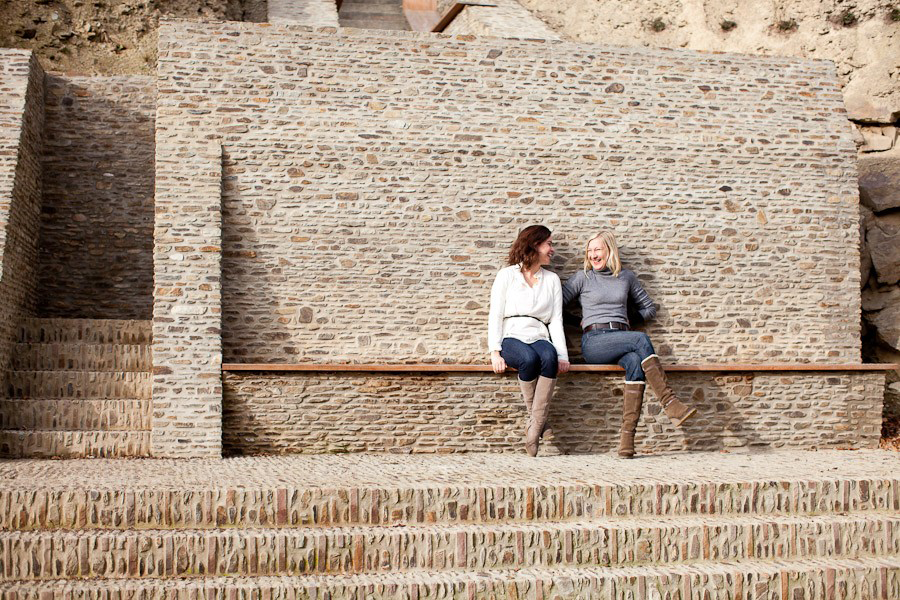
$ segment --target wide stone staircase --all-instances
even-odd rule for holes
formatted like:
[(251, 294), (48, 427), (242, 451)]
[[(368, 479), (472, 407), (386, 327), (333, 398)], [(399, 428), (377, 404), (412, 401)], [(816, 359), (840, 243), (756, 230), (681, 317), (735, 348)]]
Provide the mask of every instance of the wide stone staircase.
[(149, 321), (74, 319), (28, 319), (21, 325), (4, 396), (0, 401), (0, 457), (114, 457), (143, 456), (149, 455), (151, 391), (151, 325)]
[(341, 5), (338, 14), (340, 26), (364, 29), (399, 30), (410, 30), (411, 28), (404, 14), (401, 0), (345, 0)]
[(793, 452), (756, 456), (713, 453), (650, 457), (626, 463), (608, 456), (563, 456), (537, 460), (512, 455), (424, 456), (377, 455), (243, 458), (186, 462), (171, 460), (0, 463), (0, 595), (9, 598), (142, 598), (390, 599), (447, 598), (538, 599), (563, 598), (772, 599), (799, 600), (842, 598), (891, 599), (900, 597), (900, 480), (894, 455), (878, 452)]

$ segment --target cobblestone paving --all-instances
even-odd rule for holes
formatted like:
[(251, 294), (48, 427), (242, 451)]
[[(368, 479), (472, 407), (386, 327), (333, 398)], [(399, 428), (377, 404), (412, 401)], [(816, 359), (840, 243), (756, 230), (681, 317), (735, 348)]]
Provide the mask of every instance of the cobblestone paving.
[(558, 456), (533, 459), (523, 455), (474, 454), (447, 456), (368, 455), (251, 457), (245, 458), (180, 460), (164, 459), (84, 459), (60, 461), (34, 460), (0, 460), (0, 488), (64, 488), (119, 489), (123, 487), (195, 489), (213, 487), (266, 487), (282, 484), (307, 488), (343, 486), (411, 487), (453, 484), (480, 485), (558, 485), (565, 484), (610, 485), (645, 484), (686, 481), (750, 481), (882, 478), (891, 479), (900, 475), (900, 454), (881, 450), (859, 451), (779, 451), (755, 454), (704, 453), (648, 456), (626, 461), (607, 455)]

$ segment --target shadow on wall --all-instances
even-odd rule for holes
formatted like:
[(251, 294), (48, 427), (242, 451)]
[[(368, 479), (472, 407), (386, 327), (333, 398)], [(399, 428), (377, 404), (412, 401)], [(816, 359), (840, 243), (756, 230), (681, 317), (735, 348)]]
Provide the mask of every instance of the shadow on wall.
[(152, 315), (155, 123), (155, 81), (148, 77), (83, 77), (47, 76), (45, 142), (43, 161), (43, 195), (39, 258), (39, 304), (37, 309), (39, 317), (149, 319)]

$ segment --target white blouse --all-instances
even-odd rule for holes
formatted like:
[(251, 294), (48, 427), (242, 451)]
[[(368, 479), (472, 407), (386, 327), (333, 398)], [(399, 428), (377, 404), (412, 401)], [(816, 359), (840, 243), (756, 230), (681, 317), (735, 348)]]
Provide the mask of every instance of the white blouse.
[(541, 268), (536, 275), (537, 282), (534, 287), (528, 285), (519, 265), (513, 265), (499, 270), (492, 287), (488, 327), (488, 343), (490, 351), (500, 351), (502, 340), (507, 337), (513, 338), (529, 344), (542, 339), (551, 341), (557, 351), (559, 360), (569, 361), (562, 323), (562, 296), (560, 280), (557, 274)]

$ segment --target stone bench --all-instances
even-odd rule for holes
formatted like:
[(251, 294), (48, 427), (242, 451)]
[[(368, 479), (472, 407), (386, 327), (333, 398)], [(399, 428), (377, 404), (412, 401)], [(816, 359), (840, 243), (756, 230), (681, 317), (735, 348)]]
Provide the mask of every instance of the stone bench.
[[(516, 383), (512, 377), (496, 377), (489, 364), (346, 364), (284, 364), (223, 363), (223, 447), (227, 454), (383, 452), (521, 452), (525, 412)], [(683, 429), (675, 429), (666, 419), (652, 392), (648, 392), (637, 436), (638, 453), (702, 450), (750, 451), (776, 447), (813, 448), (875, 448), (880, 437), (884, 374), (896, 365), (860, 364), (682, 364), (666, 366), (674, 390), (700, 410)], [(621, 418), (622, 370), (619, 366), (574, 364), (569, 374), (560, 377), (550, 416), (555, 431), (551, 446), (564, 453), (595, 453), (613, 450)]]

